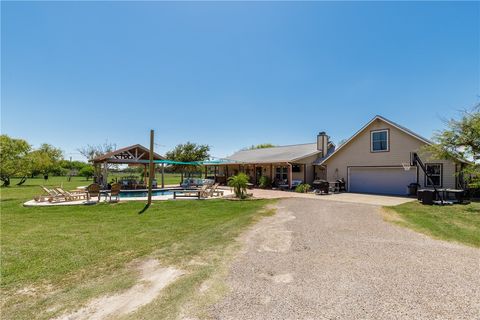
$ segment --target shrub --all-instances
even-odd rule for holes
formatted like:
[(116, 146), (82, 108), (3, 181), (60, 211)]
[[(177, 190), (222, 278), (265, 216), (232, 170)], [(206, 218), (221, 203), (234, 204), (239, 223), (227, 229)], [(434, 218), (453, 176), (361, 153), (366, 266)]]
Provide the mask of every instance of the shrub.
[(87, 180), (93, 176), (94, 174), (94, 170), (93, 166), (89, 165), (87, 165), (80, 169), (79, 174), (81, 176), (85, 177), (86, 179)]
[(246, 193), (247, 185), (249, 181), (249, 177), (245, 174), (244, 173), (240, 173), (234, 176), (233, 176), (228, 179), (228, 185), (234, 189), (234, 192), (237, 198), (244, 199), (246, 198)]
[(270, 178), (267, 176), (261, 176), (259, 180), (259, 187), (262, 188), (270, 188), (272, 186), (272, 182)]
[(302, 193), (306, 193), (310, 190), (311, 186), (308, 184), (302, 184), (298, 185), (295, 189), (295, 192)]

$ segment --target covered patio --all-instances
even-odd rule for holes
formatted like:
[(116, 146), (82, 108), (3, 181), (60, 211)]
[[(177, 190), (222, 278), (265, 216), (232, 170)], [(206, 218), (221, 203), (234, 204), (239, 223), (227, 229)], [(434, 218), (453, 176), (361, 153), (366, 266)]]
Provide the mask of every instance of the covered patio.
[[(148, 163), (150, 155), (149, 149), (139, 144), (136, 144), (106, 153), (91, 160), (95, 169), (95, 174), (94, 178), (95, 182), (105, 188), (108, 184), (109, 165), (115, 164), (119, 165), (123, 164), (137, 166), (143, 166), (144, 170), (143, 171), (142, 180), (136, 185), (132, 185), (134, 189), (145, 189), (148, 184)], [(161, 163), (161, 187), (164, 188), (164, 163)], [(153, 157), (154, 161), (164, 160), (165, 158), (157, 153), (153, 153)], [(155, 170), (153, 179), (155, 179)]]

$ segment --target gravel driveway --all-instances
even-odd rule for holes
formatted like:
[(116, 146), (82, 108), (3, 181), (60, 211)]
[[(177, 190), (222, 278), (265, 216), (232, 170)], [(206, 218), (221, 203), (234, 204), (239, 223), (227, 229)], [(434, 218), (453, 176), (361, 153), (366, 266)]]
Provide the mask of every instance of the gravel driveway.
[(380, 206), (293, 198), (279, 201), (277, 215), (263, 220), (242, 238), (245, 243), (245, 249), (233, 263), (228, 280), (231, 291), (225, 298), (210, 308), (213, 319), (480, 319), (480, 250), (433, 239), (383, 221), (379, 212)]

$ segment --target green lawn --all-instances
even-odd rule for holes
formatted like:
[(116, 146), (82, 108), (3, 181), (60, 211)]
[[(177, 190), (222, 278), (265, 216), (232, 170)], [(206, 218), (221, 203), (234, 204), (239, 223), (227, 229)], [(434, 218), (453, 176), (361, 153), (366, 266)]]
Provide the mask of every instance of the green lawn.
[[(249, 225), (261, 217), (270, 214), (270, 210), (263, 209), (270, 201), (229, 201), (225, 200), (189, 201), (172, 201), (156, 202), (146, 213), (138, 215), (145, 203), (135, 202), (86, 206), (29, 208), (22, 207), (22, 203), (40, 192), (39, 184), (44, 184), (42, 179), (27, 180), (26, 185), (18, 187), (1, 188), (1, 260), (2, 319), (47, 319), (79, 306), (93, 297), (127, 288), (134, 284), (136, 275), (128, 263), (135, 259), (145, 257), (156, 257), (165, 266), (174, 265), (188, 273), (168, 288), (167, 293), (161, 298), (139, 311), (137, 318), (175, 318), (182, 303), (195, 299), (194, 295), (201, 283), (219, 270), (229, 256), (236, 236)], [(57, 185), (62, 183), (68, 189), (87, 184), (83, 179), (76, 178), (69, 182), (64, 178), (52, 178), (46, 185)], [(201, 263), (191, 264), (192, 259)]]
[(480, 247), (480, 202), (474, 202), (468, 205), (434, 206), (423, 205), (417, 202), (410, 202), (401, 205), (387, 208), (392, 210), (399, 215), (400, 219), (392, 219), (398, 224), (409, 227), (415, 230), (432, 236), (436, 238), (463, 243), (475, 247)]

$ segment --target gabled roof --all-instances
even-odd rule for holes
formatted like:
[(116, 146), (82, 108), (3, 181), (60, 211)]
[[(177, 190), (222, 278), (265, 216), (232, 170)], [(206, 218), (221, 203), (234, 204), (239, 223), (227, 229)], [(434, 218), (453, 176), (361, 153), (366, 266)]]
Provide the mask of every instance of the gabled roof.
[[(92, 162), (96, 163), (101, 162), (124, 163), (139, 163), (139, 160), (149, 160), (150, 151), (145, 147), (139, 144), (129, 146), (116, 150), (115, 150), (99, 156), (93, 159)], [(153, 157), (154, 160), (162, 160), (165, 158), (160, 155), (154, 152)]]
[(310, 143), (306, 144), (300, 144), (257, 149), (239, 151), (226, 158), (233, 163), (272, 163), (291, 162), (310, 156), (320, 153), (316, 143)]
[(394, 122), (379, 115), (377, 115), (365, 125), (346, 141), (342, 144), (331, 154), (323, 159), (314, 163), (320, 165), (340, 151), (343, 147), (347, 145), (361, 133), (376, 120), (380, 120), (398, 129), (403, 132), (424, 143), (431, 146), (432, 142), (431, 141), (402, 126)]

